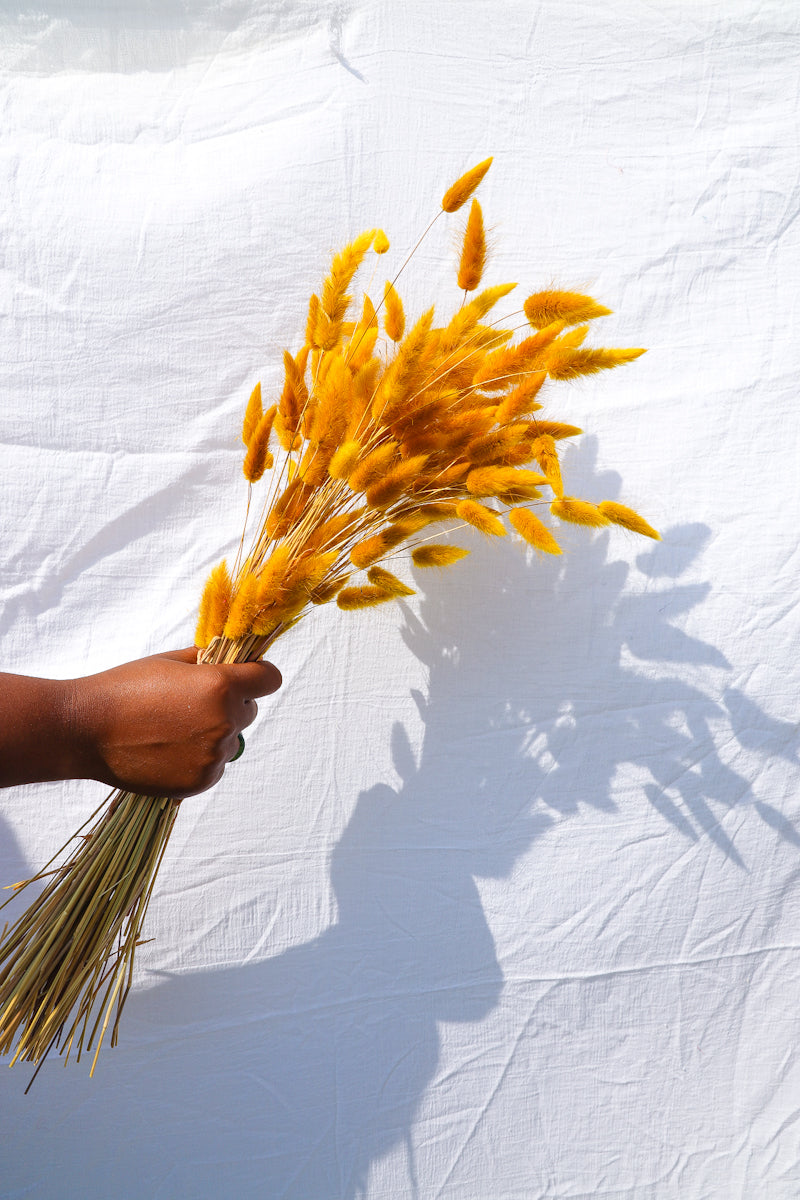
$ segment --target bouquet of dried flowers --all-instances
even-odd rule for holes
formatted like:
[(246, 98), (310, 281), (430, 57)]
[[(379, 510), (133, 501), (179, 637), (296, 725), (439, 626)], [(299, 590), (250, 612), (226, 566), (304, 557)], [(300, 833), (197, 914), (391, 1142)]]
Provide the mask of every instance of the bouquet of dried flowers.
[[(586, 295), (550, 289), (528, 296), (521, 310), (499, 323), (488, 316), (516, 285), (480, 287), (487, 254), (481, 205), (473, 198), (463, 233), (457, 280), (463, 301), (446, 323), (436, 323), (432, 307), (408, 327), (395, 275), (377, 305), (366, 295), (354, 316), (350, 286), (367, 253), (386, 254), (390, 243), (382, 230), (365, 231), (336, 255), (320, 292), (310, 298), (304, 346), (284, 355), (285, 380), (279, 399), (265, 408), (257, 384), (247, 405), (242, 432), (249, 515), (253, 488), (267, 478), (266, 496), (251, 544), (245, 543), (248, 517), (232, 568), (224, 560), (212, 570), (202, 595), (196, 638), (201, 663), (253, 661), (316, 606), (335, 600), (342, 610), (367, 609), (414, 593), (386, 562), (405, 555), (419, 568), (449, 567), (469, 552), (430, 533), (444, 524), (470, 525), (491, 538), (513, 532), (538, 552), (562, 553), (546, 516), (592, 528), (613, 524), (656, 539), (659, 535), (637, 512), (613, 500), (595, 504), (564, 493), (558, 447), (582, 430), (540, 414), (546, 380), (568, 380), (630, 362), (644, 351), (586, 347), (590, 323), (610, 311)], [(95, 1049), (92, 1072), (114, 1010), (111, 1043), (115, 1045), (148, 903), (181, 801), (115, 791), (88, 834), (76, 834), (76, 846), (65, 861), (36, 875), (48, 884), (0, 943), (0, 1052), (39, 1064), (55, 1044), (66, 1058)], [(489, 158), (463, 175), (444, 193), (440, 213), (454, 213), (469, 201), (492, 163)]]

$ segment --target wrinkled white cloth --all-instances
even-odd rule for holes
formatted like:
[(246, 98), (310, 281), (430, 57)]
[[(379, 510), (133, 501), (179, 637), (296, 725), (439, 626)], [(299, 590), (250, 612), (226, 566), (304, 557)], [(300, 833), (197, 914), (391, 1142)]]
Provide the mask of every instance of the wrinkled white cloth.
[[(564, 558), (530, 562), (518, 545), (469, 539), (472, 557), (445, 573), (418, 573), (419, 594), (406, 603), (361, 615), (323, 609), (274, 648), (285, 686), (262, 706), (244, 754), (214, 791), (184, 803), (155, 895), (117, 1050), (104, 1050), (97, 1072), (49, 1061), (26, 1098), (27, 1067), (2, 1072), (1, 1200), (387, 1200), (754, 1200), (795, 1200), (800, 1193), (797, 1002), (800, 973), (797, 534), (798, 12), (780, 0), (720, 4), (507, 0), (502, 4), (318, 0), (44, 0), (0, 11), (2, 397), (0, 401), (0, 669), (69, 677), (191, 641), (197, 596), (208, 567), (236, 543), (244, 510), (239, 423), (251, 386), (279, 387), (282, 348), (299, 345), (307, 303), (334, 251), (360, 229), (383, 225), (393, 244), (370, 286), (380, 292), (460, 172), (493, 153), (481, 196), (493, 246), (486, 282), (519, 281), (521, 296), (552, 283), (588, 291), (615, 311), (596, 327), (599, 344), (649, 347), (636, 364), (551, 391), (547, 411), (587, 430), (564, 458), (568, 493), (630, 503), (664, 532), (659, 545), (616, 531), (563, 530)], [(37, 869), (102, 799), (101, 785), (74, 782), (0, 792), (0, 874), (8, 884)], [(439, 221), (399, 284), (410, 313), (460, 303), (453, 272), (460, 217)]]

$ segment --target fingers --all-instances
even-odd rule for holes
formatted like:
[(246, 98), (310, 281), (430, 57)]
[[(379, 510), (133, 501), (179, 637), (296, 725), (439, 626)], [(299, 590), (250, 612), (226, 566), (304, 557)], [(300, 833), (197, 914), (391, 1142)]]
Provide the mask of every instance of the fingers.
[(224, 673), (232, 689), (245, 701), (272, 694), (281, 686), (282, 678), (280, 671), (270, 662), (250, 662), (238, 664), (220, 664), (215, 666), (216, 670)]
[(245, 699), (243, 703), (242, 708), (245, 716), (238, 722), (240, 729), (248, 728), (254, 721), (258, 712), (258, 708), (254, 700)]

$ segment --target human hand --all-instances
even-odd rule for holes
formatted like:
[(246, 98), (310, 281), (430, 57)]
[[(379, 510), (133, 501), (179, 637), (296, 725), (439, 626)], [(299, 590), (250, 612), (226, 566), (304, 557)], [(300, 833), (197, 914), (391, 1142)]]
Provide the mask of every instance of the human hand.
[(96, 779), (118, 788), (143, 794), (180, 798), (198, 793), (216, 784), (238, 748), (238, 733), (252, 723), (257, 713), (256, 698), (274, 693), (282, 682), (279, 670), (271, 663), (196, 664), (197, 649), (191, 648), (150, 656), (69, 683), (69, 713), (76, 754), (74, 776)]

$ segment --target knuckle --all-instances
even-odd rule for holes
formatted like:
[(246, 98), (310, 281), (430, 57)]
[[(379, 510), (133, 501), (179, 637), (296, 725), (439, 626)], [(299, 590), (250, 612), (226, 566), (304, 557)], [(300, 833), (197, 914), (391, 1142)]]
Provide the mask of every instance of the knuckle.
[(230, 686), (224, 674), (217, 670), (213, 670), (208, 673), (206, 681), (207, 696), (210, 702), (219, 706), (223, 706), (227, 703), (230, 692)]
[(195, 792), (201, 792), (207, 790), (215, 784), (220, 779), (224, 769), (216, 760), (206, 766), (198, 772), (195, 784)]
[(219, 722), (216, 730), (217, 742), (229, 741), (231, 738), (235, 738), (238, 731), (236, 724), (231, 718), (225, 718)]

